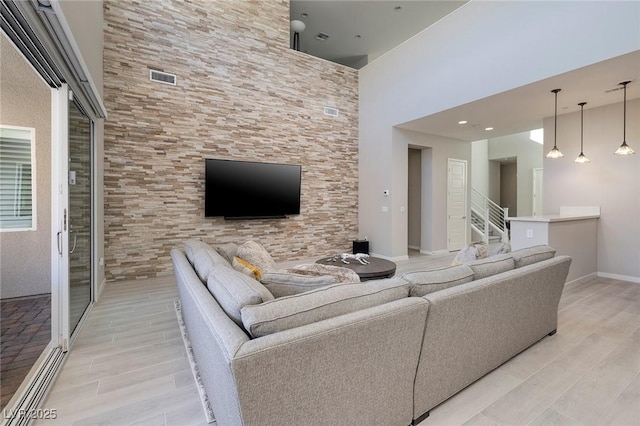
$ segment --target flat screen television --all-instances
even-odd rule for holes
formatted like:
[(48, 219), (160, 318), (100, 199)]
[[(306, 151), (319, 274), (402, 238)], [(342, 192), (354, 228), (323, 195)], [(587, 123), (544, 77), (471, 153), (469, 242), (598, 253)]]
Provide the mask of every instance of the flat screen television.
[(232, 160), (210, 159), (205, 159), (205, 217), (213, 217), (220, 216), (230, 219), (284, 218), (288, 215), (296, 215), (300, 213), (301, 165), (280, 164)]

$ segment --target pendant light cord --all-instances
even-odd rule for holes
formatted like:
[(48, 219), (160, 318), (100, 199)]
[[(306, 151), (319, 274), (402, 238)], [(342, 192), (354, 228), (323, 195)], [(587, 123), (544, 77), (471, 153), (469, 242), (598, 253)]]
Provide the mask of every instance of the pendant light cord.
[(623, 112), (623, 142), (626, 142), (626, 89), (628, 82), (624, 82), (624, 93)]

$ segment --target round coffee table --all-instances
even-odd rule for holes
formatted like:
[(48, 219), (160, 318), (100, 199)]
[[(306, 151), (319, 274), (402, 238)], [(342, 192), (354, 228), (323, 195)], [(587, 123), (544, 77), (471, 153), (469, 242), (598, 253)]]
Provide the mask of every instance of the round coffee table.
[[(392, 277), (395, 273), (396, 269), (396, 264), (393, 262), (385, 259), (374, 257), (368, 257), (369, 264), (361, 264), (358, 260), (352, 259), (347, 259), (348, 264), (343, 263), (340, 259), (340, 255), (336, 257), (332, 256), (317, 260), (316, 263), (321, 264), (345, 267), (351, 269), (359, 276), (361, 281), (386, 278)], [(337, 261), (332, 260), (337, 258)]]

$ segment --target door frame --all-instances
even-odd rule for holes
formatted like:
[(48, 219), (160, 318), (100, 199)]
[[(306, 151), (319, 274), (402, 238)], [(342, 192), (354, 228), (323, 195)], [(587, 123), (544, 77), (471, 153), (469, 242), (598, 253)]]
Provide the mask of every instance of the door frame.
[(447, 225), (447, 251), (452, 251), (459, 250), (459, 248), (451, 249), (451, 242), (450, 238), (451, 234), (451, 222), (449, 206), (450, 206), (451, 174), (451, 163), (458, 163), (463, 164), (465, 173), (464, 186), (463, 190), (464, 198), (464, 214), (463, 219), (465, 219), (464, 236), (465, 244), (469, 244), (469, 218), (468, 211), (469, 207), (468, 198), (468, 164), (467, 160), (448, 158), (447, 161), (447, 199), (446, 203)]

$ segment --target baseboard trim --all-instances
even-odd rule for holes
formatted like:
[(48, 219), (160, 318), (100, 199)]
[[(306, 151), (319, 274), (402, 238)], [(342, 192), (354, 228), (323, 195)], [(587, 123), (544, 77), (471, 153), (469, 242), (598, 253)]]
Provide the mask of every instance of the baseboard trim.
[(593, 280), (597, 278), (598, 274), (594, 272), (594, 273), (589, 274), (582, 277), (577, 278), (571, 281), (567, 281), (565, 285), (576, 284), (582, 284)]
[(597, 272), (596, 274), (598, 278), (599, 277), (612, 279), (631, 282), (634, 283), (640, 284), (640, 277), (629, 276), (627, 275), (615, 274), (603, 272)]
[(98, 301), (102, 294), (104, 290), (106, 283), (106, 278), (104, 278), (98, 287), (95, 299), (95, 301)]
[(395, 262), (409, 259), (408, 255), (397, 256), (393, 257), (383, 255), (375, 253), (371, 253), (370, 256), (376, 257), (388, 260)]
[(409, 245), (408, 248), (409, 249), (413, 250), (417, 250), (420, 251), (420, 247), (418, 246)]
[(431, 255), (439, 255), (448, 254), (449, 252), (448, 250), (444, 249), (442, 250), (429, 251), (427, 250), (420, 250), (421, 255), (422, 254)]

